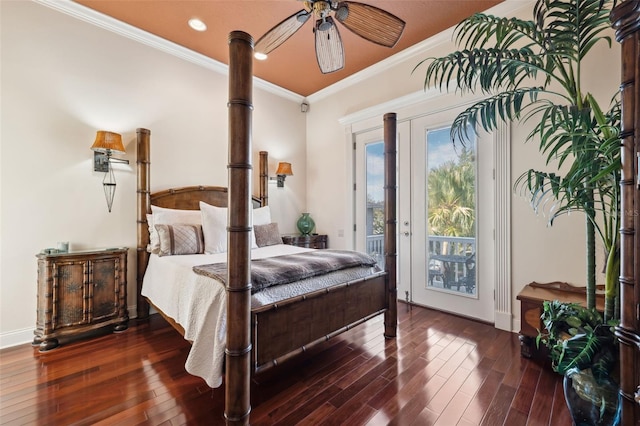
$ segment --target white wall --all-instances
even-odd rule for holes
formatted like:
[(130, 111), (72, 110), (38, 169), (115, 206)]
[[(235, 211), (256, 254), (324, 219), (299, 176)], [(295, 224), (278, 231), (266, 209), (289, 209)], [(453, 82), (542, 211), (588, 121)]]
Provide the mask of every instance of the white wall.
[[(0, 5), (1, 32), (0, 209), (0, 347), (31, 341), (36, 316), (36, 253), (63, 240), (70, 241), (72, 249), (121, 246), (129, 246), (128, 297), (130, 310), (135, 308), (136, 185), (135, 166), (135, 130), (139, 127), (151, 129), (151, 190), (196, 184), (227, 185), (227, 76), (35, 3), (23, 1), (2, 1)], [(288, 178), (283, 190), (270, 185), (270, 202), (274, 220), (280, 222), (281, 232), (295, 232), (295, 220), (304, 209), (306, 182), (305, 116), (300, 111), (299, 102), (255, 88), (253, 122), (254, 181), (257, 185), (258, 150), (270, 152), (270, 172), (274, 173), (278, 161), (291, 161), (295, 175)], [(98, 129), (122, 133), (130, 166), (116, 165), (117, 189), (112, 212), (108, 213), (102, 187), (102, 173), (93, 172), (91, 145)]]
[[(425, 43), (422, 50), (414, 54), (402, 52), (400, 61), (387, 61), (392, 65), (372, 74), (353, 81), (352, 85), (325, 90), (309, 97), (310, 111), (307, 123), (307, 206), (319, 228), (328, 233), (331, 247), (353, 248), (353, 230), (351, 151), (348, 126), (342, 126), (338, 120), (347, 116), (367, 115), (367, 111), (376, 110), (376, 106), (404, 97), (413, 99), (410, 95), (423, 89), (424, 67), (412, 73), (413, 68), (422, 60), (434, 56), (442, 56), (458, 49), (451, 43), (451, 30), (443, 37), (439, 36)], [(515, 295), (529, 282), (565, 281), (578, 285), (584, 285), (585, 273), (584, 217), (579, 213), (559, 219), (550, 229), (544, 217), (536, 216), (526, 200), (515, 194), (512, 197), (511, 243), (512, 257), (511, 269), (512, 321), (514, 331), (518, 331), (520, 307)], [(607, 50), (602, 43), (600, 52), (592, 54), (592, 61), (584, 67), (585, 72), (584, 87), (595, 94), (602, 106), (606, 107), (618, 88), (620, 79), (620, 46), (614, 41), (612, 50)], [(512, 180), (530, 168), (545, 170), (544, 158), (538, 153), (536, 142), (522, 144), (530, 129), (522, 125), (514, 125), (511, 130)], [(533, 2), (519, 1), (506, 1), (488, 13), (531, 19)], [(431, 108), (442, 108), (446, 99), (431, 100)], [(382, 114), (393, 110), (379, 112), (379, 125), (382, 126)], [(327, 167), (334, 163), (338, 167)]]

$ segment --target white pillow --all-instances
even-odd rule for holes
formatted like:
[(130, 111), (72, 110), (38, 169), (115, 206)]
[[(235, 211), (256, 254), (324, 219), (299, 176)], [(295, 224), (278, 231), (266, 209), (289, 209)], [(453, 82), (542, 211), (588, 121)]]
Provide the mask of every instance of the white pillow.
[(268, 205), (260, 208), (253, 209), (253, 226), (270, 224), (272, 222), (271, 219), (270, 209)]
[(210, 254), (225, 252), (227, 251), (227, 208), (213, 206), (201, 201), (200, 208), (205, 247), (204, 248), (205, 253)]
[[(227, 251), (227, 233), (226, 229), (227, 223), (227, 208), (218, 207), (210, 205), (204, 202), (200, 202), (200, 206), (205, 244), (205, 253), (210, 254), (218, 253)], [(253, 225), (263, 225), (271, 223), (271, 218), (269, 206), (265, 206), (257, 209), (253, 209)], [(254, 231), (252, 229), (251, 234), (251, 248), (258, 248)]]
[(160, 244), (158, 235), (154, 225), (160, 224), (164, 225), (183, 224), (201, 225), (202, 223), (201, 214), (199, 210), (185, 210), (165, 208), (151, 205), (152, 214), (150, 219), (147, 215), (150, 234), (150, 244), (149, 251), (157, 254), (160, 249)]

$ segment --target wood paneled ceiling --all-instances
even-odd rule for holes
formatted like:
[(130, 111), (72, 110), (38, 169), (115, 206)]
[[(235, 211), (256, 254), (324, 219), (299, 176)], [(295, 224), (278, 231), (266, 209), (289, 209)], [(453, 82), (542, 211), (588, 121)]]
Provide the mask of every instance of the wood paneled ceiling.
[[(308, 21), (301, 29), (282, 45), (271, 53), (266, 61), (254, 60), (254, 74), (264, 80), (303, 96), (307, 96), (420, 42), (456, 24), (466, 17), (476, 12), (484, 11), (504, 0), (429, 0), (391, 1), (359, 0), (388, 11), (404, 20), (406, 24), (404, 33), (394, 48), (382, 47), (362, 39), (338, 23), (338, 27), (344, 44), (345, 66), (342, 70), (329, 74), (321, 74), (316, 61), (312, 29), (314, 24)], [(294, 0), (234, 0), (230, 1), (208, 0), (74, 0), (80, 4), (228, 65), (228, 34), (235, 30), (245, 31), (257, 39), (282, 20), (303, 8), (303, 2)], [(207, 31), (198, 32), (188, 27), (188, 20), (195, 17), (207, 24)]]

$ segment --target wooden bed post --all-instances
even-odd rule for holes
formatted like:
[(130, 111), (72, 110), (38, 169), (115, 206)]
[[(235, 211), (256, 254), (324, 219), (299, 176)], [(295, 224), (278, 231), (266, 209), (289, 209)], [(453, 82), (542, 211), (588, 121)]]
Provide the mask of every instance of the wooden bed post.
[(640, 65), (640, 0), (627, 0), (617, 5), (610, 14), (617, 41), (621, 43), (621, 84), (620, 88), (622, 108), (621, 133), (621, 159), (622, 163), (621, 180), (620, 277), (620, 324), (614, 329), (619, 343), (621, 416), (621, 425), (640, 425), (640, 258), (640, 218), (638, 211), (640, 192), (638, 185), (640, 149), (640, 86), (638, 70)]
[(397, 137), (396, 124), (397, 120), (396, 113), (388, 113), (384, 115), (384, 141), (385, 181), (384, 185), (385, 209), (385, 268), (387, 272), (387, 286), (388, 308), (385, 312), (384, 321), (385, 330), (383, 335), (387, 338), (392, 338), (396, 337), (397, 325), (397, 280), (396, 265), (397, 261), (396, 240), (396, 227), (397, 223), (396, 212), (396, 193), (397, 189), (396, 176), (396, 156), (397, 150), (396, 141)]
[(226, 364), (225, 371), (225, 417), (228, 425), (245, 425), (249, 423), (250, 408), (251, 346), (250, 321), (251, 309), (251, 277), (250, 273), (251, 261), (251, 227), (250, 216), (252, 207), (251, 186), (251, 139), (253, 38), (240, 30), (229, 33), (229, 144), (228, 185), (229, 189), (228, 212), (228, 229), (227, 330)]
[(138, 128), (136, 132), (137, 136), (136, 152), (137, 172), (137, 233), (138, 237), (137, 248), (137, 319), (143, 319), (149, 317), (149, 305), (146, 299), (141, 294), (143, 280), (149, 259), (149, 254), (146, 247), (149, 243), (149, 234), (146, 214), (151, 213), (150, 206), (150, 130), (142, 128)]
[(260, 176), (259, 191), (259, 195), (261, 206), (268, 206), (268, 151), (260, 151), (259, 176)]

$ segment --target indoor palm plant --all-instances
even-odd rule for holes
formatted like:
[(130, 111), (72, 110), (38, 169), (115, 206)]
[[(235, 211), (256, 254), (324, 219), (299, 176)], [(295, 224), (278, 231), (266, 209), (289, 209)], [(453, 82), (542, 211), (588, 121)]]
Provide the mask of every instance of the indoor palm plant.
[[(453, 140), (465, 144), (468, 129), (482, 128), (492, 132), (500, 121), (524, 121), (534, 123), (533, 130), (526, 136), (526, 141), (536, 141), (549, 166), (557, 166), (555, 172), (528, 170), (516, 180), (515, 189), (527, 194), (534, 209), (548, 215), (550, 225), (557, 218), (571, 211), (581, 211), (585, 216), (587, 268), (586, 280), (587, 306), (591, 313), (595, 306), (596, 280), (596, 259), (595, 240), (599, 238), (607, 254), (605, 265), (605, 312), (601, 324), (619, 317), (617, 305), (619, 265), (618, 245), (620, 178), (619, 102), (614, 98), (608, 111), (603, 110), (593, 95), (582, 87), (583, 60), (597, 44), (606, 43), (611, 47), (609, 14), (616, 0), (536, 0), (532, 20), (497, 17), (485, 14), (475, 14), (459, 24), (455, 31), (455, 42), (460, 49), (442, 57), (424, 59), (416, 68), (426, 66), (425, 87), (433, 86), (465, 93), (482, 93), (485, 98), (473, 104), (457, 116), (452, 125), (451, 131)], [(599, 352), (615, 347), (616, 343), (608, 326), (574, 328), (589, 338), (562, 339), (565, 347), (572, 345), (572, 349), (563, 351), (551, 350), (552, 356), (561, 354), (566, 360), (577, 353), (581, 354), (580, 368), (592, 363)], [(611, 339), (597, 339), (598, 345), (590, 345), (596, 333), (611, 334)], [(552, 338), (542, 340), (553, 346)], [(555, 317), (548, 320), (565, 321)], [(618, 93), (615, 86), (611, 95)]]

